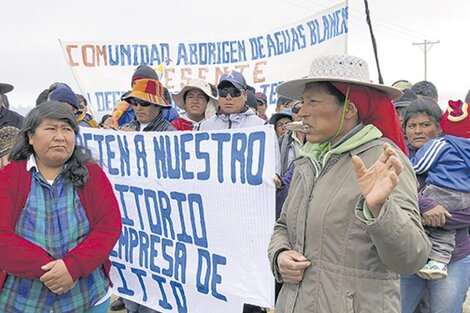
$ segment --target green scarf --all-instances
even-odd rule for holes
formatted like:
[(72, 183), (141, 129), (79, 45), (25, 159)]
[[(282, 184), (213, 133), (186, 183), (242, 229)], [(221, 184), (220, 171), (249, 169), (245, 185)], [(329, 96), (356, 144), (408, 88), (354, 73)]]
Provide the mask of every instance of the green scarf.
[(315, 144), (307, 142), (300, 150), (300, 155), (309, 158), (314, 162), (322, 169), (329, 156), (333, 154), (340, 154), (344, 152), (349, 151), (363, 144), (375, 139), (380, 138), (382, 134), (379, 129), (374, 126), (370, 124), (365, 126), (355, 134), (342, 143), (338, 146), (332, 149), (330, 140), (319, 144), (317, 143)]

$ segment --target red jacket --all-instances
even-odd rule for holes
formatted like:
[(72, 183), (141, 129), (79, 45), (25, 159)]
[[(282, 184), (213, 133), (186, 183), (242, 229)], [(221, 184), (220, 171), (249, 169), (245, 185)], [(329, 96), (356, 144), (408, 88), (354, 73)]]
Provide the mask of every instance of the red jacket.
[[(85, 163), (89, 173), (89, 177), (83, 188), (78, 190), (78, 194), (90, 224), (89, 234), (81, 243), (67, 253), (63, 260), (73, 280), (86, 276), (102, 264), (108, 278), (111, 265), (109, 255), (120, 235), (122, 226), (119, 207), (111, 184), (102, 169), (95, 163)], [(31, 181), (31, 171), (26, 171), (26, 161), (15, 161), (0, 170), (0, 205), (0, 292), (8, 273), (17, 276), (35, 279), (45, 274), (41, 267), (54, 259), (41, 247), (15, 234), (15, 228), (19, 217), (24, 207), (30, 191)]]
[(180, 117), (170, 123), (178, 130), (181, 131), (189, 131), (193, 130), (193, 124), (189, 121), (181, 117)]

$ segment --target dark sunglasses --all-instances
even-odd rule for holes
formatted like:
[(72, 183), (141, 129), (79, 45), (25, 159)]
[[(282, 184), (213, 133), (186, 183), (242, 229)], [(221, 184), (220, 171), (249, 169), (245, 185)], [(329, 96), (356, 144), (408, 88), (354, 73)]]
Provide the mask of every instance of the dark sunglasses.
[(298, 105), (300, 106), (296, 106), (292, 107), (292, 113), (297, 114), (299, 113), (302, 107), (303, 106)]
[(147, 107), (154, 104), (147, 101), (141, 100), (143, 99), (133, 98), (129, 98), (128, 102), (132, 105), (135, 106), (139, 105), (143, 107)]
[(242, 91), (234, 87), (225, 87), (221, 89), (218, 89), (219, 97), (226, 98), (230, 93), (231, 97), (237, 97), (241, 96), (242, 92)]

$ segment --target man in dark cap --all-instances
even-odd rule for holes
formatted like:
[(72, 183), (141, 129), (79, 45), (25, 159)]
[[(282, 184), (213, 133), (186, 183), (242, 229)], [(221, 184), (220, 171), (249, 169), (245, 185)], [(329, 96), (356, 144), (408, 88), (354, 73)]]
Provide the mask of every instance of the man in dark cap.
[(24, 117), (17, 113), (8, 109), (8, 103), (3, 99), (7, 99), (5, 94), (13, 90), (14, 88), (12, 85), (4, 83), (0, 83), (0, 127), (9, 126), (13, 126), (20, 129), (22, 128)]

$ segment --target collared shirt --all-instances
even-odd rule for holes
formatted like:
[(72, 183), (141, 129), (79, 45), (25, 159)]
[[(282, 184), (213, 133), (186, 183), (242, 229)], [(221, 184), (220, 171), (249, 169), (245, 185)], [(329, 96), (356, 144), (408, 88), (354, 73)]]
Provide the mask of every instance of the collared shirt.
[[(27, 170), (32, 171), (31, 186), (26, 204), (18, 220), (15, 230), (16, 234), (43, 248), (55, 259), (60, 259), (65, 257), (67, 253), (85, 239), (89, 231), (89, 222), (85, 211), (82, 206), (77, 192), (72, 183), (65, 181), (62, 173), (52, 182), (47, 182), (38, 170), (35, 158), (31, 156), (27, 162)], [(106, 295), (109, 286), (109, 282), (104, 273), (103, 269), (99, 267), (89, 275), (78, 279), (74, 288), (61, 295), (57, 295), (48, 289), (38, 278), (33, 279), (9, 275), (0, 294), (0, 311), (5, 313), (14, 312), (59, 312), (63, 313), (82, 312), (86, 311)]]

